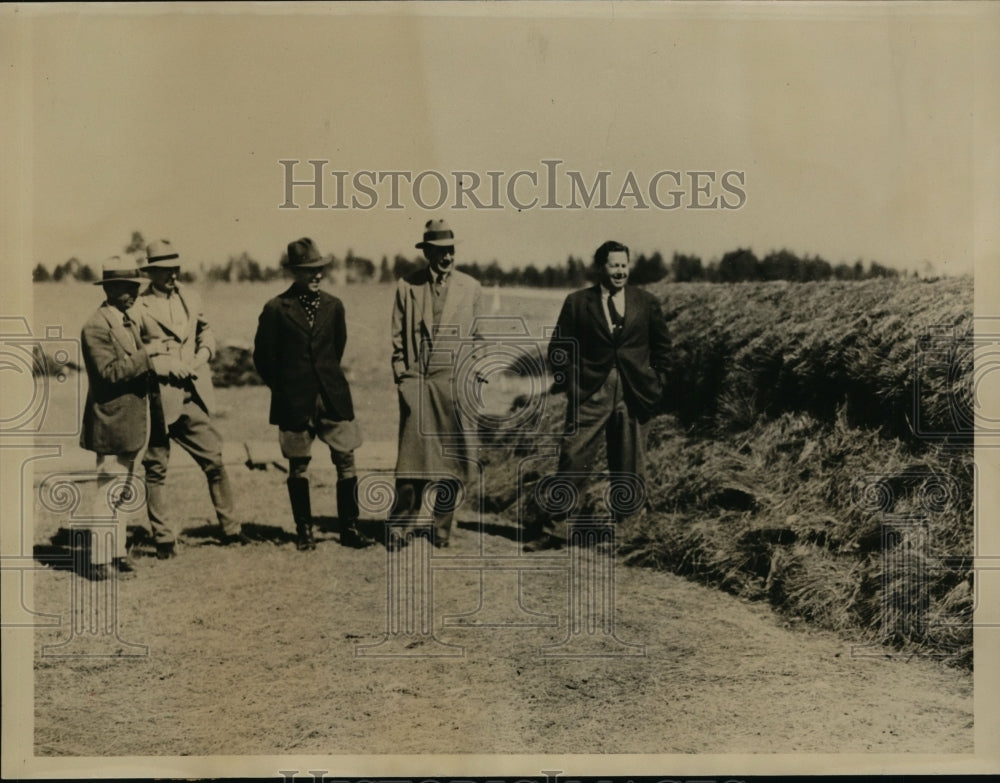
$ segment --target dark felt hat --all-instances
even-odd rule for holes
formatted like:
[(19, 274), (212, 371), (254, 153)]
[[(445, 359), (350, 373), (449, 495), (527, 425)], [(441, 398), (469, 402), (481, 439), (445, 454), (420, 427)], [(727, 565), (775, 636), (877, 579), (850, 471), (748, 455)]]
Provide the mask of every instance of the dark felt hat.
[(287, 249), (287, 258), (283, 265), (289, 269), (322, 267), (330, 264), (329, 260), (324, 259), (311, 239), (307, 237), (303, 237), (288, 244)]

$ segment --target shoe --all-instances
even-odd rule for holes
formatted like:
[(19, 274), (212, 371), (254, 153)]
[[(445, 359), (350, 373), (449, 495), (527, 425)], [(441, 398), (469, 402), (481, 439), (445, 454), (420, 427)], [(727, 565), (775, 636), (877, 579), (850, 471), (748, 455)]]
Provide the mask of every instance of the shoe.
[(122, 558), (115, 558), (113, 564), (119, 573), (133, 573), (137, 570), (130, 557), (127, 556)]
[(405, 529), (395, 529), (387, 532), (386, 549), (391, 552), (399, 551), (406, 547), (408, 543), (408, 539)]
[(305, 532), (300, 532), (296, 541), (296, 549), (299, 551), (311, 551), (316, 549), (316, 545), (311, 528), (308, 528)]
[(174, 542), (163, 544), (157, 544), (156, 549), (156, 558), (160, 560), (164, 560), (176, 557), (176, 550)]
[(446, 528), (435, 528), (432, 529), (431, 538), (431, 542), (435, 548), (439, 549), (448, 548), (450, 543), (450, 530)]
[(367, 536), (360, 532), (354, 524), (346, 523), (340, 533), (340, 542), (342, 546), (354, 548), (365, 548), (375, 543)]
[(109, 567), (105, 564), (92, 564), (88, 573), (88, 578), (92, 581), (105, 581), (110, 578)]
[(557, 550), (562, 549), (564, 545), (564, 541), (560, 538), (548, 532), (543, 532), (537, 537), (525, 543), (522, 548), (524, 552), (529, 553), (552, 550)]
[(241, 530), (236, 533), (231, 534), (223, 533), (220, 537), (220, 543), (223, 545), (232, 545), (237, 544), (244, 546), (252, 543), (251, 539)]

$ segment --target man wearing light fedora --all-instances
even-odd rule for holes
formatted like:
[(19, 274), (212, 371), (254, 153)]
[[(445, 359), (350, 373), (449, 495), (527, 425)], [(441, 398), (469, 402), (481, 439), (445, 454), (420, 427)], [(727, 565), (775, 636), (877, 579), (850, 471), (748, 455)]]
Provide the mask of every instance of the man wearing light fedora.
[(147, 485), (147, 507), (160, 558), (168, 558), (175, 554), (175, 534), (168, 520), (168, 505), (165, 488), (171, 440), (175, 441), (191, 455), (205, 474), (211, 499), (222, 530), (220, 539), (223, 544), (249, 543), (235, 514), (232, 491), (222, 459), (222, 440), (210, 418), (215, 399), (209, 363), (215, 347), (214, 336), (202, 313), (200, 300), (192, 290), (181, 290), (177, 282), (180, 269), (180, 256), (167, 239), (149, 243), (141, 269), (151, 282), (138, 298), (135, 308), (140, 320), (144, 340), (162, 340), (168, 352), (153, 359), (161, 404), (151, 408), (153, 423), (149, 445), (143, 459)]
[(429, 264), (402, 277), (397, 284), (392, 317), (392, 370), (398, 392), (400, 417), (396, 480), (396, 500), (389, 521), (412, 522), (420, 509), (424, 490), (432, 480), (437, 487), (433, 510), (433, 544), (438, 547), (448, 547), (456, 503), (467, 477), (472, 456), (454, 396), (455, 372), (461, 350), (478, 337), (473, 331), (481, 306), (481, 286), (474, 278), (454, 269), (456, 238), (445, 220), (428, 220), (418, 249), (422, 250)]
[(166, 351), (162, 341), (152, 339), (144, 345), (132, 308), (143, 280), (138, 270), (115, 256), (105, 261), (101, 279), (94, 283), (103, 287), (106, 300), (83, 326), (81, 337), (82, 353), (88, 380), (88, 389), (84, 408), (80, 442), (82, 448), (96, 452), (97, 487), (94, 502), (94, 518), (107, 518), (111, 511), (118, 523), (113, 543), (94, 532), (90, 549), (91, 566), (90, 577), (96, 580), (107, 580), (112, 565), (120, 573), (133, 572), (134, 568), (127, 554), (127, 515), (120, 507), (136, 496), (135, 460), (146, 443), (149, 400), (156, 387), (152, 377), (154, 358)]
[(289, 243), (283, 265), (295, 279), (290, 288), (265, 304), (260, 316), (254, 344), (254, 364), (271, 393), (269, 423), (278, 425), (280, 450), (289, 463), (287, 486), (300, 552), (315, 549), (308, 471), (313, 443), (317, 437), (327, 445), (338, 475), (336, 491), (341, 544), (358, 548), (370, 543), (358, 530), (357, 480), (353, 452), (363, 441), (355, 418), (350, 388), (341, 366), (347, 338), (345, 308), (340, 299), (320, 289), (320, 284), (331, 262), (322, 257), (313, 241), (306, 237)]

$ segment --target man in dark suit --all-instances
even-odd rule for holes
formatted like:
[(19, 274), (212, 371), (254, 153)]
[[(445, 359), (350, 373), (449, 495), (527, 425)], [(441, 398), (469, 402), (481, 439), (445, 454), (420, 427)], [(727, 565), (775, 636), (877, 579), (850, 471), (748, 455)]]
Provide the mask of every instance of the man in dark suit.
[[(651, 293), (626, 284), (630, 270), (630, 250), (620, 242), (607, 241), (598, 248), (593, 259), (600, 280), (596, 286), (569, 294), (559, 315), (554, 338), (549, 347), (549, 359), (555, 375), (564, 379), (567, 396), (567, 429), (559, 460), (559, 474), (569, 474), (578, 486), (583, 474), (595, 471), (595, 457), (602, 434), (606, 442), (609, 471), (632, 475), (642, 482), (645, 470), (645, 447), (648, 425), (662, 394), (668, 356), (668, 330), (659, 303)], [(561, 540), (554, 535), (554, 524), (550, 521), (527, 531), (531, 540), (524, 547), (529, 551), (561, 546)], [(559, 347), (567, 338), (576, 341), (578, 367), (567, 366), (570, 354)], [(624, 515), (611, 509), (617, 522)]]
[(255, 338), (254, 363), (260, 375), (271, 391), (270, 423), (278, 425), (281, 452), (289, 461), (288, 491), (296, 528), (298, 550), (315, 549), (307, 468), (311, 458), (312, 445), (316, 437), (327, 444), (338, 474), (337, 499), (341, 544), (356, 547), (370, 543), (357, 529), (359, 513), (353, 450), (362, 444), (361, 432), (356, 422), (350, 389), (340, 364), (347, 340), (345, 310), (341, 300), (320, 289), (320, 283), (330, 262), (323, 259), (311, 238), (303, 238), (288, 244), (285, 266), (295, 278), (291, 288), (264, 304)]
[(153, 362), (158, 384), (159, 403), (150, 407), (153, 425), (143, 462), (147, 487), (147, 507), (156, 542), (158, 558), (165, 559), (175, 555), (175, 534), (169, 522), (166, 483), (171, 441), (175, 441), (189, 453), (203, 471), (221, 530), (220, 540), (222, 544), (249, 543), (235, 514), (233, 495), (227, 472), (222, 460), (222, 438), (210, 419), (215, 402), (209, 361), (215, 349), (214, 336), (203, 314), (199, 298), (194, 291), (179, 286), (180, 256), (168, 240), (158, 240), (147, 245), (145, 263), (139, 268), (151, 281), (138, 297), (135, 307), (144, 340), (162, 340), (167, 349), (166, 354), (156, 357)]
[[(120, 574), (135, 571), (126, 548), (127, 517), (120, 507), (136, 490), (135, 464), (138, 454), (146, 445), (149, 396), (155, 388), (152, 358), (166, 352), (162, 341), (153, 340), (144, 345), (132, 308), (143, 280), (137, 268), (129, 267), (116, 256), (106, 262), (100, 280), (95, 283), (103, 286), (106, 300), (84, 325), (81, 336), (82, 352), (88, 379), (88, 390), (84, 409), (80, 443), (82, 448), (96, 452), (97, 489), (94, 504), (94, 518), (107, 518), (112, 511), (118, 524), (113, 546), (96, 534), (92, 535), (91, 556), (91, 579), (106, 580), (113, 565)], [(113, 498), (108, 495), (114, 481), (122, 484)]]

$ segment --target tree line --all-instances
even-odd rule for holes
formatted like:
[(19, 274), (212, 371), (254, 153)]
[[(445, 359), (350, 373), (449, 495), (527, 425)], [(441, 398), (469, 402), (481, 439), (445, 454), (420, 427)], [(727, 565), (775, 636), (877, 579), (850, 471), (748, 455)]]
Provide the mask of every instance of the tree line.
[[(901, 277), (907, 274), (873, 261), (866, 266), (862, 260), (834, 265), (818, 256), (799, 256), (786, 249), (774, 251), (759, 259), (750, 249), (739, 248), (705, 264), (699, 256), (675, 252), (668, 263), (659, 251), (635, 256), (629, 282), (639, 285), (661, 281), (718, 283), (780, 280), (799, 282)], [(521, 267), (503, 268), (496, 259), (485, 265), (475, 261), (457, 264), (457, 268), (473, 276), (485, 285), (560, 288), (580, 287), (595, 280), (593, 265), (570, 254), (564, 263), (540, 268), (533, 264)], [(424, 264), (422, 258), (396, 254), (392, 260), (383, 255), (379, 264), (348, 249), (343, 259), (330, 253), (331, 274), (338, 283), (391, 282)], [(246, 252), (228, 258), (224, 264), (201, 265), (196, 274), (187, 266), (181, 266), (181, 280), (189, 282), (198, 279), (219, 282), (266, 282), (283, 277), (284, 253), (276, 266), (262, 264)], [(97, 279), (98, 272), (74, 257), (50, 270), (39, 262), (32, 273), (35, 283), (71, 279), (90, 282)], [(125, 255), (133, 257), (144, 250), (145, 243), (140, 232), (133, 232), (132, 240), (125, 246)]]

